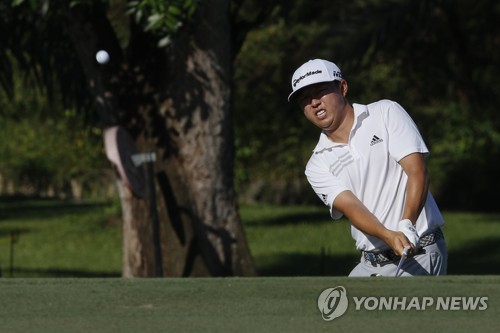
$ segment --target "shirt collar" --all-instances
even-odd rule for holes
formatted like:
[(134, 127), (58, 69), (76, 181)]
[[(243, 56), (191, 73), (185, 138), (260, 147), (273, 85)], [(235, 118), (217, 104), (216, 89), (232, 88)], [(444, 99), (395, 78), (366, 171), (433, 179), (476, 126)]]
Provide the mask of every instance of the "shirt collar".
[[(353, 127), (351, 130), (350, 137), (354, 136), (357, 130), (361, 127), (363, 120), (369, 116), (368, 107), (365, 105), (353, 103), (354, 115), (354, 122)], [(327, 150), (336, 147), (346, 145), (343, 143), (337, 143), (330, 140), (326, 134), (322, 130), (319, 141), (313, 152), (318, 153), (324, 150)]]

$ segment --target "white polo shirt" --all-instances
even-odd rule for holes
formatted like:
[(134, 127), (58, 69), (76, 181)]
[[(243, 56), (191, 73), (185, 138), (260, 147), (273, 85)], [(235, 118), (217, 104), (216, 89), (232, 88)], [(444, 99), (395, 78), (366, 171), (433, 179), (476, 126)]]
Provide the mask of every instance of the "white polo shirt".
[[(398, 162), (404, 157), (414, 152), (429, 154), (428, 150), (414, 122), (403, 108), (394, 101), (383, 100), (367, 105), (353, 104), (355, 118), (348, 144), (332, 142), (325, 133), (321, 133), (319, 141), (306, 167), (306, 176), (314, 191), (330, 209), (332, 219), (340, 219), (343, 214), (333, 207), (334, 199), (343, 191), (350, 190), (379, 220), (388, 229), (397, 231), (397, 224), (402, 218), (407, 182), (407, 176)], [(432, 196), (429, 192), (426, 203), (416, 223), (417, 233), (422, 236), (445, 223)], [(357, 249), (368, 251), (389, 249), (387, 245), (378, 238), (366, 235), (351, 225), (351, 233), (356, 243)]]

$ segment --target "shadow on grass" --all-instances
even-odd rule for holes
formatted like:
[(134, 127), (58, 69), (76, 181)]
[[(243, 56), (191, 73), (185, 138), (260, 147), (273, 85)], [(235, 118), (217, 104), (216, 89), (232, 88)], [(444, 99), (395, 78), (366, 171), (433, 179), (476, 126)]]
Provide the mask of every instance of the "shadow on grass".
[(297, 224), (330, 223), (331, 219), (327, 213), (323, 212), (311, 212), (313, 213), (294, 214), (286, 215), (282, 215), (277, 217), (267, 218), (260, 218), (257, 220), (249, 220), (244, 222), (245, 224), (255, 226), (278, 226), (293, 225)]
[(468, 242), (462, 250), (449, 251), (448, 268), (448, 274), (453, 275), (496, 275), (500, 274), (500, 237), (496, 237), (492, 238), (479, 239), (473, 242)]
[[(15, 268), (12, 273), (15, 278), (23, 277), (30, 278), (28, 277), (45, 278), (112, 278), (121, 277), (121, 272), (98, 272), (78, 270), (52, 269), (39, 269), (19, 268)], [(4, 267), (3, 272), (3, 277), (10, 277), (10, 270)]]
[(261, 256), (259, 261), (268, 262), (268, 264), (261, 265), (258, 269), (259, 276), (347, 276), (359, 261), (359, 255), (318, 255), (306, 254), (293, 253), (273, 256)]
[[(308, 255), (296, 253), (269, 256), (261, 256), (256, 258), (256, 262), (262, 262), (266, 263), (258, 266), (258, 272), (260, 276), (347, 276), (359, 261), (359, 256), (355, 254), (353, 255)], [(479, 239), (458, 251), (450, 251), (448, 262), (448, 275), (500, 275), (500, 238)]]
[(74, 214), (85, 213), (92, 209), (107, 206), (103, 203), (82, 203), (67, 201), (62, 201), (59, 199), (47, 199), (24, 197), (8, 197), (2, 196), (0, 199), (0, 222), (6, 219), (13, 220), (32, 219), (30, 218), (43, 219), (50, 218), (67, 214)]
[(13, 237), (17, 239), (21, 234), (25, 234), (30, 232), (30, 229), (24, 228), (15, 228), (11, 229), (0, 229), (0, 239), (5, 238), (13, 238)]

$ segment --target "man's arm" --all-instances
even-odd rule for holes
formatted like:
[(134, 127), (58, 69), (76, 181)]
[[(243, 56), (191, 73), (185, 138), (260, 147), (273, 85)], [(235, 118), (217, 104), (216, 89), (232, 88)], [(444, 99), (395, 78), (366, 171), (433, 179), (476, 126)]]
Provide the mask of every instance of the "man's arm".
[(402, 219), (409, 219), (414, 225), (425, 204), (427, 196), (429, 183), (429, 175), (425, 164), (424, 155), (420, 153), (413, 153), (401, 159), (399, 163), (408, 177), (405, 202)]
[(392, 248), (396, 254), (401, 255), (404, 248), (407, 247), (412, 247), (403, 233), (389, 230), (381, 223), (351, 191), (342, 191), (335, 199), (333, 203), (334, 207), (345, 215), (357, 229), (371, 236), (379, 238)]

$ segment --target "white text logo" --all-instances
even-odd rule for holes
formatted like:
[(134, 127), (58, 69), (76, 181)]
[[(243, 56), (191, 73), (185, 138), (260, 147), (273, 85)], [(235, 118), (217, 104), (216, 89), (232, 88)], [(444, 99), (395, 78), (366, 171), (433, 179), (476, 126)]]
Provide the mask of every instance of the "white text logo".
[(457, 310), (470, 311), (477, 310), (482, 311), (487, 309), (488, 305), (488, 297), (413, 297), (353, 297), (355, 305), (357, 311), (362, 309), (370, 311), (375, 310), (425, 310), (430, 308), (436, 310)]
[(347, 293), (345, 287), (340, 286), (333, 288), (329, 288), (323, 291), (318, 298), (318, 307), (325, 321), (330, 321), (341, 316), (346, 312), (348, 305)]
[[(351, 303), (355, 305), (355, 311), (359, 311), (363, 310), (368, 311), (422, 311), (426, 310), (443, 311), (483, 311), (488, 309), (488, 297), (472, 297), (454, 296), (416, 297), (394, 296), (388, 297), (380, 296), (358, 297), (354, 296)], [(343, 315), (347, 310), (349, 303), (346, 290), (342, 285), (337, 287), (325, 289), (318, 297), (318, 307), (325, 321), (330, 321)]]

